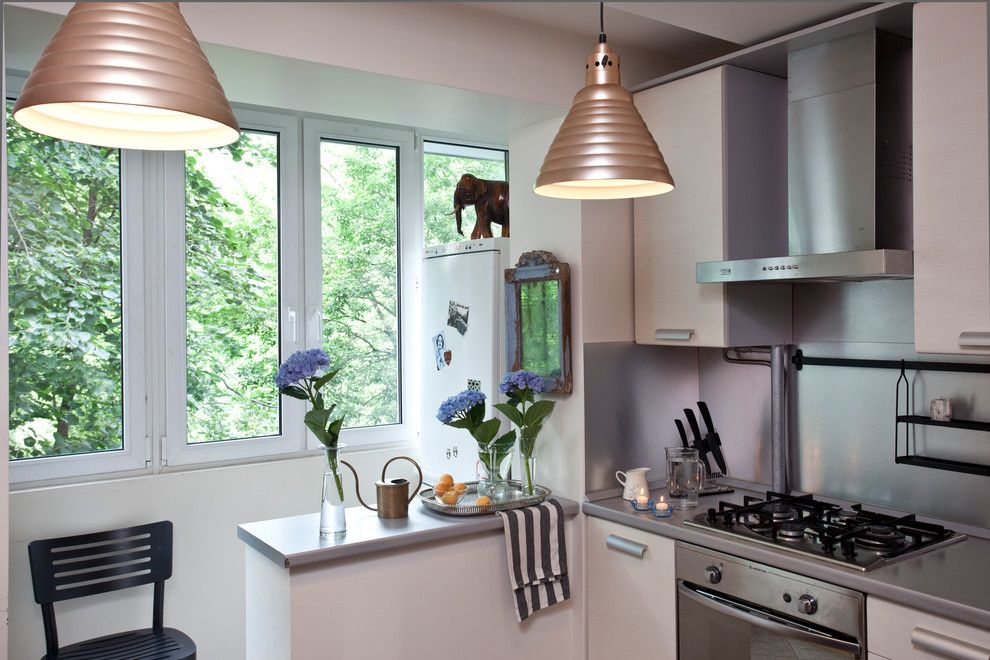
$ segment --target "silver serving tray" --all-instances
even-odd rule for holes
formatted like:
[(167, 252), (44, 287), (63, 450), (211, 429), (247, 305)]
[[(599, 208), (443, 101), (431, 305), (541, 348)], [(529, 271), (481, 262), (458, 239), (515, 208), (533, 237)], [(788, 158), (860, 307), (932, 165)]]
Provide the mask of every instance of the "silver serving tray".
[(530, 506), (543, 502), (551, 493), (550, 489), (534, 484), (534, 495), (523, 495), (522, 484), (518, 481), (506, 481), (514, 489), (514, 496), (510, 499), (497, 502), (484, 506), (478, 506), (474, 504), (477, 494), (478, 481), (465, 482), (466, 489), (465, 493), (456, 505), (447, 505), (440, 502), (436, 497), (432, 488), (426, 488), (417, 495), (425, 508), (442, 514), (454, 516), (471, 516), (487, 514)]

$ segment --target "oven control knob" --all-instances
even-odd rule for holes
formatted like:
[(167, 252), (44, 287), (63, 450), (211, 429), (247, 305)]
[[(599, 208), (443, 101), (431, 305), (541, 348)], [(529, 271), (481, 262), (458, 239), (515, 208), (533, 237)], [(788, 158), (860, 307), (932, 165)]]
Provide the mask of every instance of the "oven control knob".
[(818, 608), (817, 600), (812, 596), (808, 594), (804, 594), (799, 597), (798, 602), (798, 611), (803, 614), (810, 615), (815, 613)]
[(706, 576), (710, 584), (716, 584), (720, 582), (722, 578), (722, 574), (720, 569), (713, 565), (709, 566), (705, 569)]

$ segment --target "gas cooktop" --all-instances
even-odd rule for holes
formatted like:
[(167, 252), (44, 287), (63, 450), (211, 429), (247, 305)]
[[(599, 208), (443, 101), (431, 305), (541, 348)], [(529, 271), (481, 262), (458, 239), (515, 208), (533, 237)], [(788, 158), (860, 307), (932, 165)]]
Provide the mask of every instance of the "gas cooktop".
[(789, 496), (768, 491), (765, 499), (745, 495), (743, 505), (720, 502), (718, 509), (709, 508), (707, 512), (686, 520), (685, 524), (775, 547), (862, 571), (868, 570), (962, 540), (966, 537), (939, 525), (917, 521), (914, 514), (897, 517), (867, 510), (858, 504), (847, 508), (815, 500), (813, 495)]

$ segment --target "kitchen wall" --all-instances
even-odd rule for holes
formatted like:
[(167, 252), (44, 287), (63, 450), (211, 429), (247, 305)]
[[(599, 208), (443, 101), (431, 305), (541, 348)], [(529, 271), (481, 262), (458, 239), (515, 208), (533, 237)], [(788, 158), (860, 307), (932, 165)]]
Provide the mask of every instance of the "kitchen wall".
[[(585, 371), (597, 374), (586, 386), (586, 407), (612, 411), (606, 415), (588, 414), (586, 483), (590, 491), (615, 487), (613, 470), (642, 465), (652, 468), (651, 476), (663, 478), (663, 446), (679, 443), (672, 421), (681, 408), (693, 404), (696, 394), (709, 403), (721, 436), (731, 476), (768, 485), (770, 480), (770, 375), (767, 367), (725, 363), (721, 350), (638, 346), (627, 341), (607, 344), (585, 343)], [(916, 512), (980, 527), (990, 527), (990, 510), (976, 503), (990, 501), (990, 478), (894, 464), (895, 370), (809, 366), (793, 374), (791, 482), (793, 489)], [(913, 284), (910, 280), (857, 283), (799, 284), (794, 287), (794, 334), (796, 346), (813, 356), (973, 362), (990, 362), (986, 359), (915, 354), (913, 346)], [(945, 396), (953, 399), (955, 417), (970, 419), (990, 419), (990, 384), (987, 375), (908, 371), (914, 388), (913, 413), (925, 414), (930, 399)], [(990, 464), (990, 443), (985, 433), (918, 427), (916, 438), (919, 453), (958, 460)]]
[[(895, 385), (900, 372), (892, 370), (808, 366), (796, 376), (794, 408), (796, 425), (791, 455), (794, 488), (882, 505), (990, 528), (990, 510), (983, 504), (990, 500), (990, 478), (894, 464)], [(794, 287), (795, 340), (808, 355), (846, 357), (988, 363), (988, 359), (915, 354), (913, 347), (913, 285), (912, 281), (848, 284), (804, 284)], [(927, 414), (929, 400), (943, 396), (952, 397), (955, 417), (966, 419), (990, 419), (990, 378), (985, 374), (965, 374), (934, 372), (907, 372), (915, 392), (911, 413)], [(990, 464), (990, 437), (987, 433), (918, 427), (917, 442), (918, 453), (944, 458)]]

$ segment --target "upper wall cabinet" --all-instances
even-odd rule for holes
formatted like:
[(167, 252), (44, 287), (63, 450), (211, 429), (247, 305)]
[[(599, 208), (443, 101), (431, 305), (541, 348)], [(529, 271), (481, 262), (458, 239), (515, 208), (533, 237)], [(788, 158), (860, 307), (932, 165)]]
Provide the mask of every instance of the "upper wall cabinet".
[(634, 101), (660, 146), (675, 182), (674, 192), (635, 200), (634, 214), (636, 343), (717, 347), (779, 344), (791, 342), (791, 287), (787, 284), (697, 284), (696, 262), (787, 255), (787, 215), (786, 162), (787, 95), (786, 80), (725, 65), (638, 93)]
[(969, 354), (990, 354), (990, 218), (988, 194), (988, 129), (987, 6), (983, 3), (923, 3), (914, 5), (913, 64), (913, 91), (915, 303), (915, 344), (918, 352)]

